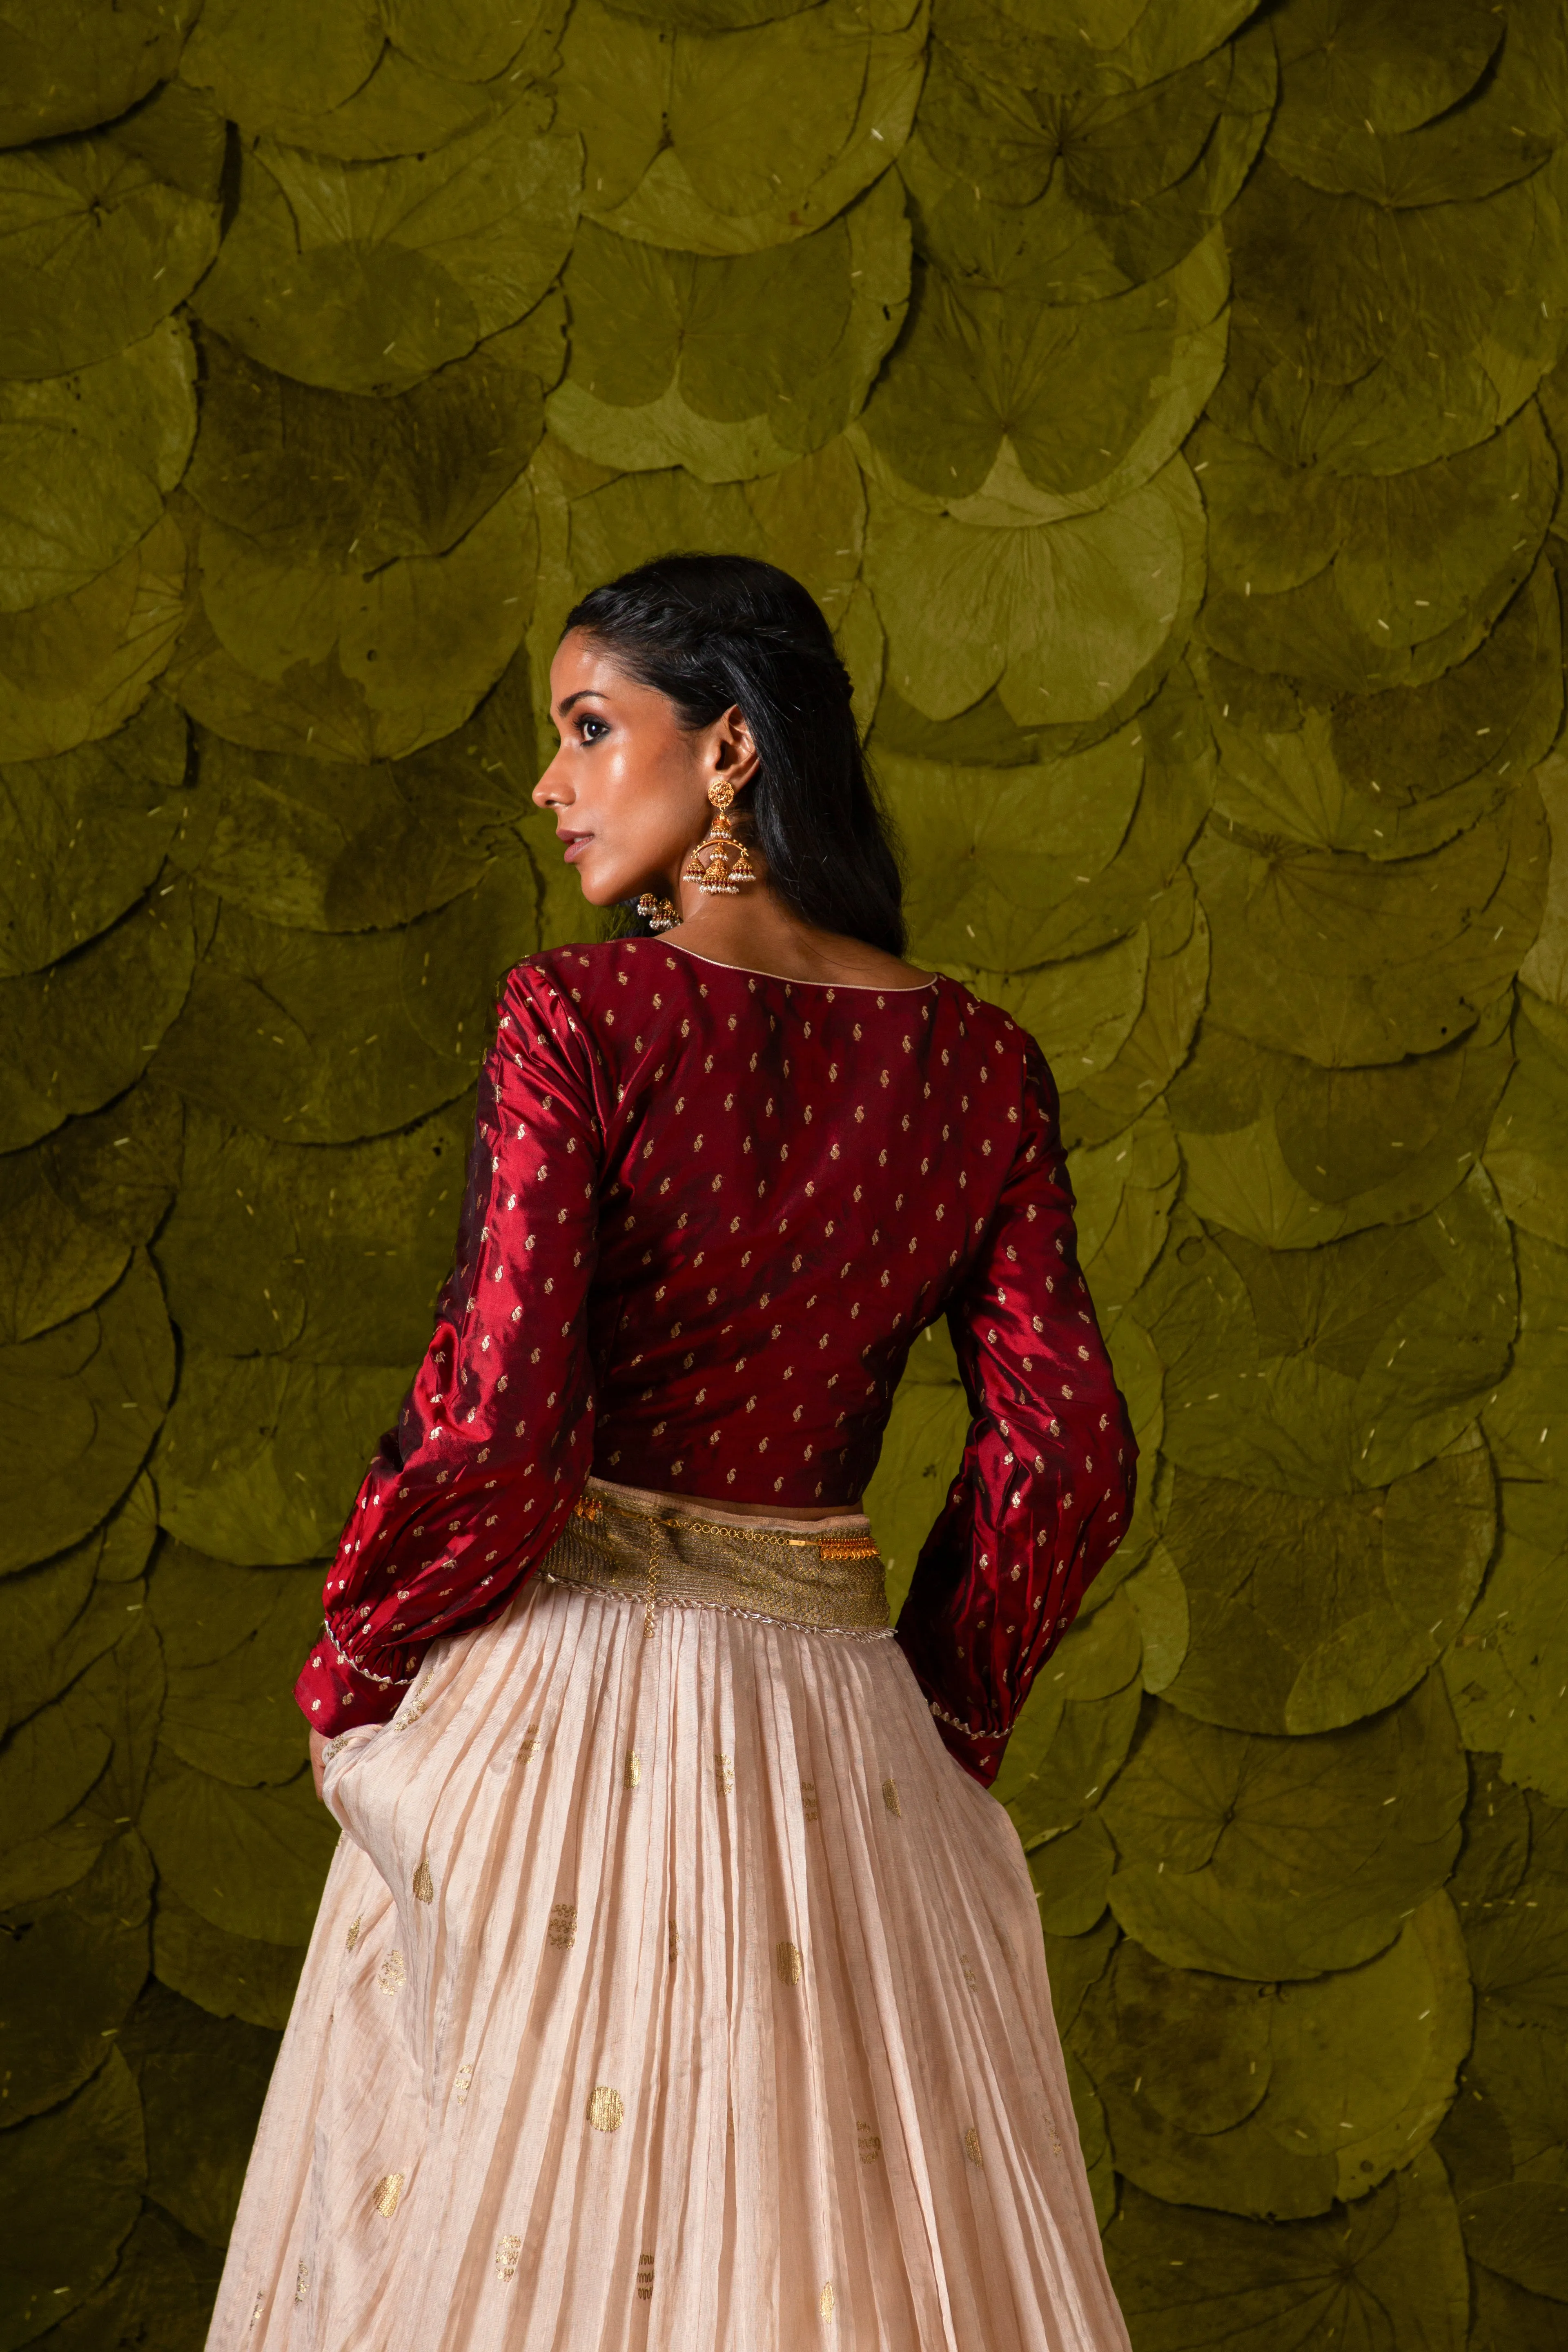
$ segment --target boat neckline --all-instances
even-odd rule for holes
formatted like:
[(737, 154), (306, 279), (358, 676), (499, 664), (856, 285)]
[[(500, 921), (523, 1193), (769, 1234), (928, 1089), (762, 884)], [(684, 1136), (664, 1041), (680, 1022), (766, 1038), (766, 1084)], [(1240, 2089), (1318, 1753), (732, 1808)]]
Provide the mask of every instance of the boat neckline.
[(814, 987), (846, 992), (870, 993), (884, 997), (925, 994), (935, 988), (942, 975), (934, 972), (929, 980), (916, 987), (895, 987), (872, 983), (854, 983), (808, 980), (732, 964), (703, 956), (687, 947), (679, 947), (673, 941), (660, 940), (658, 944), (713, 969), (731, 971), (743, 976), (773, 980), (787, 987)]

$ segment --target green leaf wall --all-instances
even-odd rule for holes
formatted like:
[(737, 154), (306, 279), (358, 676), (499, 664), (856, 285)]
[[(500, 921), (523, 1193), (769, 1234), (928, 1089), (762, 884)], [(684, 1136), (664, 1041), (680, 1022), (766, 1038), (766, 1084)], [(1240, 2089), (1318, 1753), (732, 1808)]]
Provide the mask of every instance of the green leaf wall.
[[(673, 544), (755, 551), (795, 570), (832, 616), (907, 857), (913, 952), (1010, 1007), (1059, 1076), (1087, 1264), (1145, 1454), (1136, 1527), (1028, 1703), (999, 1786), (1027, 1846), (1107, 2250), (1138, 2351), (1545, 2352), (1568, 2332), (1568, 767), (1561, 752), (1561, 458), (1568, 406), (1568, 18), (1542, 0), (2, 0), (0, 17), (0, 1591), (5, 1612), (0, 1885), (0, 2346), (196, 2347), (330, 1844), (289, 1691), (339, 1523), (417, 1358), (452, 1241), (474, 1077), (499, 973), (534, 946), (590, 934), (529, 793), (543, 756), (545, 671), (563, 614), (585, 586)], [(870, 1502), (900, 1588), (960, 1444), (964, 1411), (945, 1338), (918, 1342)]]

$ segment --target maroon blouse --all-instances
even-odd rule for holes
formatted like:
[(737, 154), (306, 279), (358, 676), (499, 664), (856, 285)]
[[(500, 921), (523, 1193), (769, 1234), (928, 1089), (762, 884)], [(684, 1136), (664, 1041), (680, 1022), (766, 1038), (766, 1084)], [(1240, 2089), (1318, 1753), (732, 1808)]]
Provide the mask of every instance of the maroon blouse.
[(363, 1482), (325, 1587), (326, 1626), (296, 1688), (310, 1722), (327, 1733), (392, 1716), (430, 1640), (493, 1620), (557, 1538), (590, 1472), (629, 1486), (777, 1507), (856, 1503), (869, 1481), (910, 1343), (945, 1311), (973, 1418), (961, 1470), (921, 1554), (897, 1633), (949, 1748), (984, 1783), (994, 1779), (1018, 1708), (1129, 1521), (1137, 1452), (1078, 1264), (1054, 1085), (1037, 1045), (1009, 1016), (948, 979), (899, 991), (791, 982), (709, 961), (663, 941), (629, 940), (539, 953), (509, 974), (483, 1074), (456, 1258), (425, 1360)]

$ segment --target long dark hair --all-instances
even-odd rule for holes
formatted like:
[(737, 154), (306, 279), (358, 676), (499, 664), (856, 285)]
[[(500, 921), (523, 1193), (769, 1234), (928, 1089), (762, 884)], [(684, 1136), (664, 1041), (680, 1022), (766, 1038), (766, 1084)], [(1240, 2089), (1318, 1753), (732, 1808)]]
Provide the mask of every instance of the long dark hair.
[(630, 676), (668, 698), (687, 729), (703, 729), (737, 705), (748, 721), (759, 756), (757, 772), (733, 810), (737, 831), (754, 839), (766, 864), (768, 883), (805, 921), (901, 956), (906, 943), (899, 863), (852, 714), (850, 682), (821, 609), (797, 580), (771, 563), (736, 554), (676, 553), (650, 562), (593, 591), (571, 611), (563, 632), (582, 628), (613, 650)]

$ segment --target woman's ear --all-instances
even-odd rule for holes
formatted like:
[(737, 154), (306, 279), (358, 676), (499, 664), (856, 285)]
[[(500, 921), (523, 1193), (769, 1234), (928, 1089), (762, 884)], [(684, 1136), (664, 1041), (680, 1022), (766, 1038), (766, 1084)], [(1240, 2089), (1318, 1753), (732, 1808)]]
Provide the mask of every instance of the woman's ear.
[(723, 776), (737, 791), (752, 780), (759, 764), (759, 756), (746, 716), (738, 705), (732, 705), (714, 725), (710, 731), (710, 763), (712, 774)]

